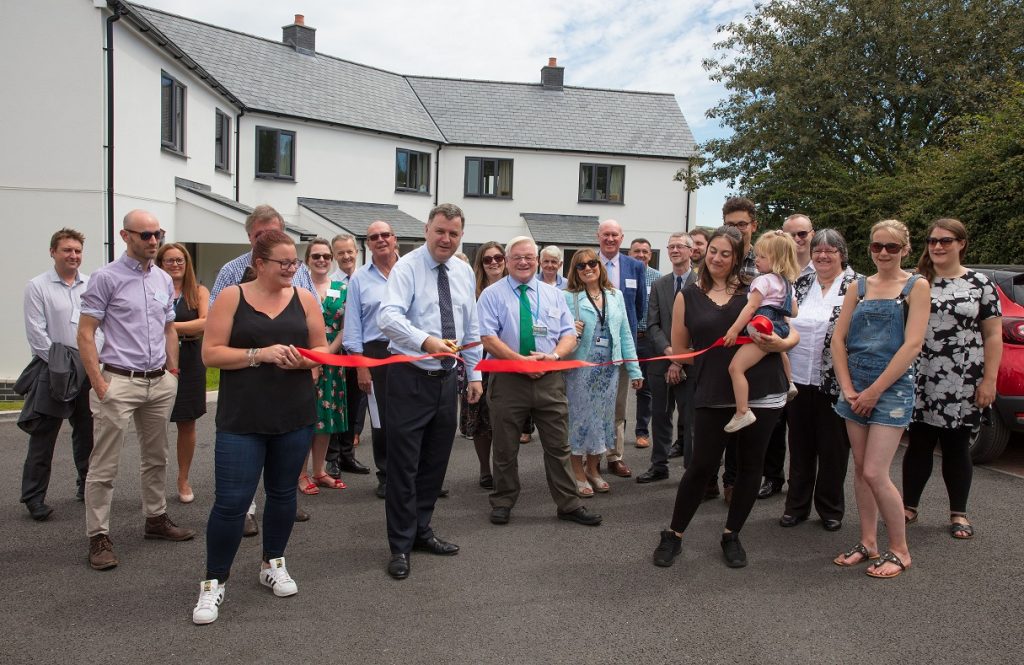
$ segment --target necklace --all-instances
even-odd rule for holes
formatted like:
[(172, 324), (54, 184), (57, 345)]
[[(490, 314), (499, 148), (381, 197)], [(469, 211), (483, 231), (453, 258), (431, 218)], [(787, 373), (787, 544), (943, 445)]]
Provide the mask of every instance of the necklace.
[(709, 291), (716, 292), (721, 292), (726, 291), (730, 288), (728, 284), (726, 284), (726, 285), (720, 288), (711, 287)]

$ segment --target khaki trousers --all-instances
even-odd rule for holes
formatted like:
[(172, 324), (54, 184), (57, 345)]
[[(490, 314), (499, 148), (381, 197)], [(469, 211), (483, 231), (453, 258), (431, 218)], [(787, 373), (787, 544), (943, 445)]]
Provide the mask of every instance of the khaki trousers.
[(158, 516), (166, 512), (165, 482), (168, 448), (167, 425), (177, 394), (177, 378), (168, 373), (152, 379), (134, 378), (103, 372), (109, 388), (103, 400), (99, 400), (94, 389), (90, 391), (90, 402), (94, 423), (94, 445), (85, 484), (86, 525), (88, 537), (109, 533), (109, 519), (113, 493), (113, 484), (118, 472), (120, 455), (130, 418), (134, 419), (140, 450), (141, 491), (145, 518)]
[(625, 364), (619, 364), (619, 379), (615, 407), (615, 421), (616, 425), (615, 444), (615, 450), (607, 452), (606, 456), (607, 462), (612, 462), (622, 460), (624, 452), (625, 427), (627, 400), (628, 393), (631, 383)]

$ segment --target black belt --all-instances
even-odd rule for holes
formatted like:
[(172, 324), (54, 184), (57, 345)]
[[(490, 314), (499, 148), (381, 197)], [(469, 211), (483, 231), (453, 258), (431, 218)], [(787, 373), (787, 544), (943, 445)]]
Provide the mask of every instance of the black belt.
[(123, 368), (108, 364), (103, 365), (104, 370), (114, 374), (125, 376), (132, 378), (156, 378), (164, 375), (166, 371), (164, 368), (149, 370), (134, 370)]
[(429, 377), (445, 377), (455, 372), (455, 369), (449, 369), (427, 370), (415, 365), (411, 363), (403, 363), (402, 366), (413, 370), (422, 375)]
[(639, 339), (640, 338), (645, 338), (646, 336), (646, 332), (644, 331), (638, 331), (637, 335)]

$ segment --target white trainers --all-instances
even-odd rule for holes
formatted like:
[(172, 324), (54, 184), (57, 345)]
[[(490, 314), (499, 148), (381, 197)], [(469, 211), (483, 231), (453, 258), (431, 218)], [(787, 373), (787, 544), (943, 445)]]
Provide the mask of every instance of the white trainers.
[(260, 572), (260, 581), (263, 585), (271, 588), (276, 596), (281, 597), (286, 597), (296, 594), (298, 590), (296, 582), (290, 576), (285, 566), (285, 561), (284, 556), (269, 560), (269, 568), (262, 568)]
[(735, 432), (754, 423), (756, 421), (756, 417), (751, 409), (742, 414), (735, 414), (725, 426), (724, 431), (728, 433)]
[(790, 382), (788, 387), (787, 394), (787, 400), (786, 398), (787, 403), (792, 401), (798, 394), (798, 390), (796, 386), (793, 382)]
[(223, 601), (225, 596), (225, 586), (219, 584), (217, 580), (205, 580), (201, 582), (201, 589), (198, 601), (193, 611), (193, 622), (198, 625), (203, 625), (212, 623), (218, 618), (219, 606)]

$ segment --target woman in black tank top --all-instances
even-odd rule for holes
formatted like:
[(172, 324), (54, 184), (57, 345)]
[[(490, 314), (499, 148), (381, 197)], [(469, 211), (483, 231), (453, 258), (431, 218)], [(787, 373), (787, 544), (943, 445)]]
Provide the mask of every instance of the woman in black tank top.
[(299, 264), (293, 241), (280, 230), (261, 232), (253, 248), (252, 261), (255, 280), (221, 292), (210, 311), (203, 346), (203, 359), (207, 366), (222, 369), (216, 419), (215, 467), (216, 499), (207, 524), (207, 565), (199, 599), (193, 613), (194, 623), (210, 623), (216, 619), (232, 563), (242, 536), (243, 522), (262, 475), (266, 494), (263, 530), (263, 560), (259, 581), (280, 596), (294, 595), (298, 587), (285, 568), (284, 555), (296, 512), (296, 480), (309, 450), (315, 416), (315, 391), (310, 369), (316, 366), (296, 352), (298, 346), (326, 352), (327, 344), (320, 309), (312, 293), (292, 286), (291, 280)]
[[(746, 566), (746, 556), (737, 536), (753, 506), (760, 484), (765, 452), (772, 432), (784, 406), (788, 384), (779, 352), (792, 348), (800, 338), (794, 331), (785, 340), (773, 335), (762, 338), (758, 345), (768, 354), (747, 372), (751, 408), (758, 419), (753, 424), (729, 435), (721, 430), (733, 415), (735, 399), (728, 371), (729, 364), (738, 347), (714, 348), (696, 358), (688, 375), (696, 383), (693, 457), (678, 487), (670, 529), (663, 531), (653, 558), (656, 565), (669, 567), (681, 549), (682, 535), (695, 513), (711, 480), (716, 475), (726, 444), (733, 441), (737, 454), (737, 476), (722, 539), (723, 553), (730, 568)], [(706, 349), (726, 333), (746, 304), (746, 286), (740, 279), (742, 241), (735, 231), (722, 226), (711, 237), (700, 274), (700, 281), (685, 288), (676, 298), (672, 319), (672, 349)]]

